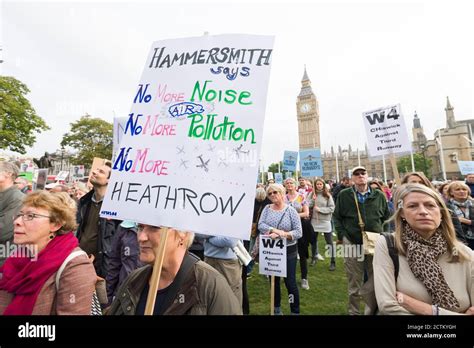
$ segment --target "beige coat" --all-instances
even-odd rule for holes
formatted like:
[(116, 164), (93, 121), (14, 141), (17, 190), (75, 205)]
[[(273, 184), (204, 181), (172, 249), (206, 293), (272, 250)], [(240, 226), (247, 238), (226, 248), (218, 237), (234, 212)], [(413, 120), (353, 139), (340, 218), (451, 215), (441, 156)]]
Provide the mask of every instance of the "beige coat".
[[(431, 297), (422, 282), (415, 277), (410, 269), (405, 256), (399, 255), (399, 273), (397, 281), (395, 281), (394, 266), (389, 254), (385, 238), (378, 238), (373, 261), (375, 293), (380, 314), (399, 315), (407, 315), (412, 314), (397, 303), (396, 294), (397, 290), (409, 296), (429, 304), (431, 304)], [(438, 260), (447, 283), (452, 290), (461, 307), (455, 312), (440, 308), (440, 315), (462, 314), (470, 307), (474, 305), (474, 261), (467, 261), (460, 263), (448, 263), (448, 254), (442, 254)], [(460, 244), (460, 247), (464, 248), (467, 253), (471, 255), (474, 260), (474, 252), (465, 245)]]
[[(93, 266), (85, 254), (71, 259), (63, 270), (59, 283), (59, 290), (56, 292), (56, 272), (46, 281), (38, 296), (33, 310), (32, 315), (90, 315), (91, 311), (92, 298), (97, 277)], [(0, 290), (0, 316), (4, 312), (6, 308), (12, 300), (14, 295), (9, 293), (4, 290)], [(80, 250), (79, 247), (74, 250)]]

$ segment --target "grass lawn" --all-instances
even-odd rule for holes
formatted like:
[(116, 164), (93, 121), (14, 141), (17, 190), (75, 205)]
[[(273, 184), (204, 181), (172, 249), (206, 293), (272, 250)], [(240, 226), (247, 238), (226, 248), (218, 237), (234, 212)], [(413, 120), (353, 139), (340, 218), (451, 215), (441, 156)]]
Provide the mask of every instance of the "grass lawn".
[[(308, 272), (309, 290), (305, 290), (301, 289), (300, 265), (298, 261), (297, 268), (297, 281), (300, 297), (300, 315), (346, 315), (348, 299), (346, 275), (344, 271), (343, 258), (336, 258), (336, 270), (332, 272), (329, 271), (330, 258), (325, 255), (325, 240), (319, 233), (318, 246), (320, 254), (325, 257), (325, 261), (318, 261), (315, 266), (310, 266), (310, 261), (308, 261)], [(258, 263), (253, 268), (251, 277), (247, 281), (247, 286), (249, 297), (251, 315), (270, 315), (270, 283), (265, 276), (258, 273)], [(287, 299), (288, 294), (283, 279), (280, 280), (282, 299), (281, 304), (282, 312), (286, 315), (290, 314), (290, 308)]]

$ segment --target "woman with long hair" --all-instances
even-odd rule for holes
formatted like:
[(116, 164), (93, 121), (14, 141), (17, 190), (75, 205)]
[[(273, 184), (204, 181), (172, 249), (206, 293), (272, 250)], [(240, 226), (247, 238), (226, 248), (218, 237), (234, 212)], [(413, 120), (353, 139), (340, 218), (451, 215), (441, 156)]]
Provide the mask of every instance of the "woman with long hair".
[(378, 307), (381, 314), (410, 314), (425, 315), (456, 314), (474, 314), (474, 288), (473, 284), (474, 252), (457, 240), (449, 212), (441, 196), (435, 191), (423, 185), (417, 184), (408, 184), (398, 187), (394, 199), (396, 210), (391, 220), (395, 223), (394, 247), (398, 255), (398, 276), (395, 275), (395, 265), (390, 255), (386, 238), (378, 238), (374, 258), (374, 284)]
[(315, 262), (318, 254), (318, 234), (322, 233), (325, 239), (327, 248), (331, 256), (331, 260), (329, 270), (334, 271), (336, 266), (335, 261), (335, 250), (332, 238), (332, 230), (331, 221), (335, 206), (334, 201), (323, 179), (319, 178), (314, 181), (314, 192), (310, 194), (309, 203), (310, 210), (312, 211), (311, 221), (314, 231), (316, 243), (314, 243), (313, 262)]

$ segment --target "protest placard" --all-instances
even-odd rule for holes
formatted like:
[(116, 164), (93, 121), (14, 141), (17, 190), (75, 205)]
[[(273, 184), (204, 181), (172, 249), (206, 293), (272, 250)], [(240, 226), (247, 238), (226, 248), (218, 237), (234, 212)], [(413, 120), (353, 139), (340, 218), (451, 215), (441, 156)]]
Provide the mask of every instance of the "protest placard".
[(71, 169), (71, 176), (74, 180), (78, 180), (84, 178), (85, 170), (85, 169), (84, 165), (73, 165)]
[(405, 123), (401, 111), (400, 103), (395, 105), (387, 106), (363, 113), (363, 118), (368, 144), (368, 149), (371, 157), (401, 153), (410, 153), (412, 149), (411, 143), (409, 139)]
[(287, 271), (287, 262), (286, 253), (287, 249), (286, 247), (287, 243), (286, 239), (277, 239), (273, 240), (268, 236), (260, 234), (259, 237), (259, 273), (261, 274), (273, 276), (286, 277)]
[(296, 151), (284, 151), (283, 166), (282, 170), (285, 171), (295, 172), (296, 171), (296, 167), (298, 156), (298, 152)]
[(223, 235), (249, 240), (255, 193), (255, 178), (257, 174), (274, 37), (234, 34), (159, 41), (153, 43), (125, 125), (125, 129), (112, 166), (112, 173), (102, 207), (101, 216), (203, 233), (209, 235)]
[(462, 175), (473, 174), (474, 174), (474, 161), (458, 161), (458, 165), (461, 173)]
[(279, 184), (283, 184), (283, 177), (282, 173), (275, 173), (275, 182)]
[(318, 148), (312, 149), (300, 150), (299, 154), (300, 156), (300, 164), (301, 176), (306, 178), (313, 177), (321, 177), (323, 174), (323, 168), (321, 158), (320, 149)]

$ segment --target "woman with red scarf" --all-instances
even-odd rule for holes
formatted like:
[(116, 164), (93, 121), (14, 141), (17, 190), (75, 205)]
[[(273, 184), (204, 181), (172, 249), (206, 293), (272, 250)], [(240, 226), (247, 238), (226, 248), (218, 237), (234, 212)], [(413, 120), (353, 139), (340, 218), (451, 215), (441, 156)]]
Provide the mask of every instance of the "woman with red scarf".
[[(76, 255), (70, 253), (80, 251), (77, 239), (72, 232), (76, 226), (76, 204), (66, 193), (51, 193), (44, 191), (37, 191), (25, 197), (22, 208), (14, 218), (14, 242), (16, 247), (0, 269), (0, 314), (7, 315), (89, 315), (91, 311), (92, 299), (95, 288), (96, 274), (93, 266), (85, 253)], [(63, 266), (59, 279), (56, 279), (59, 269)], [(65, 262), (69, 255), (76, 256)]]

